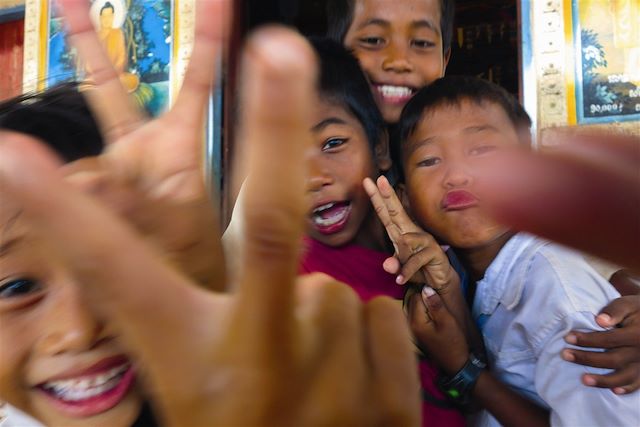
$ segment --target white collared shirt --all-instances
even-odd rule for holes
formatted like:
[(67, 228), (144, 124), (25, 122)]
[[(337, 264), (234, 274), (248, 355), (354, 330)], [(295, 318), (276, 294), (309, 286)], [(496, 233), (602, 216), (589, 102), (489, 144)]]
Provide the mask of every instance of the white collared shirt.
[[(583, 373), (609, 373), (608, 369), (591, 368), (564, 361), (559, 354), (567, 345), (563, 338), (572, 330), (588, 331), (603, 330), (595, 323), (595, 315), (611, 300), (619, 296), (613, 287), (593, 270), (579, 254), (561, 246), (521, 232), (509, 240), (488, 268), (484, 278), (478, 282), (473, 307), (473, 316), (481, 326), (491, 370), (502, 382), (549, 410), (551, 425), (578, 426), (640, 426), (640, 393), (620, 396), (614, 394), (611, 390), (584, 386), (580, 381)], [(472, 423), (478, 426), (496, 426), (501, 424), (485, 410)]]

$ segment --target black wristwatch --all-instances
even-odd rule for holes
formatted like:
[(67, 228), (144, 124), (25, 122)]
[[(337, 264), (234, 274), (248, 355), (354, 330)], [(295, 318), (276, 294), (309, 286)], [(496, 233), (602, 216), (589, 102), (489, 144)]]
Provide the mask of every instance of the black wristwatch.
[(451, 400), (458, 404), (463, 406), (469, 403), (471, 399), (471, 393), (481, 373), (487, 367), (486, 363), (476, 356), (474, 353), (470, 353), (469, 358), (465, 365), (452, 377), (441, 376), (438, 380), (438, 386), (443, 393)]

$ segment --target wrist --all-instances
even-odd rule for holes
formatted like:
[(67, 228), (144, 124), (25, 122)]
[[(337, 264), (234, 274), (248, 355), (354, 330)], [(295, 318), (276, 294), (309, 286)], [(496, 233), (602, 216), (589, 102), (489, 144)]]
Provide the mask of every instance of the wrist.
[(467, 405), (471, 399), (471, 395), (475, 386), (486, 367), (484, 361), (472, 353), (469, 353), (466, 363), (452, 377), (441, 377), (438, 381), (438, 386), (449, 399), (461, 405)]

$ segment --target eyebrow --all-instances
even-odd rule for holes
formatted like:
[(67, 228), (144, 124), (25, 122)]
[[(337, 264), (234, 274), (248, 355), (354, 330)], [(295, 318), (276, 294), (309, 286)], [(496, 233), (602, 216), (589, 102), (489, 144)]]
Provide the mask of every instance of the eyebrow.
[(484, 125), (470, 126), (464, 129), (463, 132), (467, 134), (474, 133), (482, 132), (485, 131), (498, 132), (497, 128), (491, 125), (487, 124)]
[(311, 130), (313, 132), (317, 132), (322, 130), (328, 126), (334, 124), (342, 125), (346, 125), (347, 124), (344, 120), (337, 117), (330, 117), (321, 121), (312, 127)]
[(22, 240), (22, 236), (6, 239), (6, 236), (22, 214), (22, 210), (16, 213), (16, 214), (9, 218), (2, 230), (2, 235), (0, 238), (0, 257), (6, 256), (12, 247), (14, 246)]
[(404, 151), (404, 156), (410, 156), (413, 152), (422, 147), (431, 144), (435, 141), (436, 137), (434, 136), (419, 141), (407, 144), (404, 144), (408, 146), (407, 147)]
[(14, 237), (16, 238), (12, 238), (7, 241), (0, 243), (0, 258), (4, 257), (8, 255), (12, 248), (22, 241), (22, 237)]
[[(416, 28), (426, 28), (430, 29), (435, 32), (439, 32), (440, 30), (438, 26), (431, 20), (425, 19), (418, 20), (411, 21), (411, 27), (415, 29)], [(379, 18), (373, 18), (366, 21), (357, 28), (361, 29), (371, 25), (375, 25), (384, 27), (388, 27), (391, 25), (389, 21)]]
[(431, 20), (421, 19), (423, 20), (417, 20), (412, 22), (411, 25), (414, 28), (427, 28), (437, 33), (440, 31), (439, 27)]

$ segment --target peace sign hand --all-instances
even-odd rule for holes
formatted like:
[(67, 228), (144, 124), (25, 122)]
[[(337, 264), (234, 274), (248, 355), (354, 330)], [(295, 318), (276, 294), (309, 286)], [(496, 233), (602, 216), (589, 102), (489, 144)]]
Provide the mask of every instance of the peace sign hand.
[(385, 271), (391, 274), (398, 274), (396, 282), (402, 284), (412, 281), (429, 285), (440, 293), (446, 293), (452, 287), (458, 288), (460, 283), (459, 277), (450, 264), (446, 255), (440, 246), (431, 235), (416, 225), (408, 215), (386, 177), (382, 176), (377, 179), (377, 184), (367, 177), (363, 183), (365, 190), (369, 196), (376, 212), (384, 226), (395, 248), (395, 254), (384, 262)]

